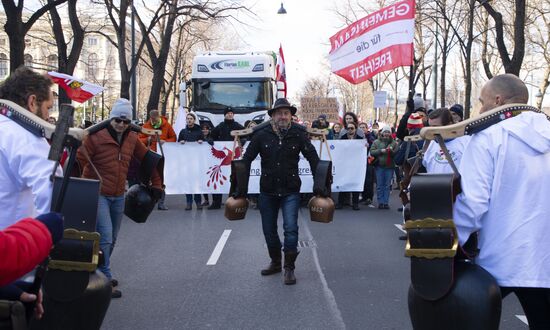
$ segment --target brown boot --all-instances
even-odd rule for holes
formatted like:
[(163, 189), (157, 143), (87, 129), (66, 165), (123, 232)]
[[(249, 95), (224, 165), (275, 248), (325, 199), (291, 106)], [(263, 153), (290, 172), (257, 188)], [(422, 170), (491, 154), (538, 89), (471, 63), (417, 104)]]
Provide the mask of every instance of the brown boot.
[(261, 271), (261, 275), (270, 275), (278, 273), (282, 271), (281, 262), (282, 256), (280, 248), (278, 249), (271, 249), (271, 247), (268, 251), (271, 259), (271, 261), (269, 265), (266, 269), (262, 269)]
[(284, 266), (285, 271), (284, 274), (284, 284), (287, 285), (292, 285), (296, 284), (296, 279), (294, 273), (295, 265), (295, 261), (299, 253), (299, 251), (285, 251)]

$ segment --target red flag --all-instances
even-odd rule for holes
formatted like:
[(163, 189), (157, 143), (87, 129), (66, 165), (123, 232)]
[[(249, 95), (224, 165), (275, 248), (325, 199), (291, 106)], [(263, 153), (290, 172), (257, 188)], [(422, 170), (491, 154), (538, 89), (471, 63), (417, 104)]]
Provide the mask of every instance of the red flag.
[(280, 81), (284, 83), (284, 89), (282, 90), (284, 93), (284, 97), (286, 97), (287, 93), (286, 73), (285, 68), (285, 63), (282, 46), (280, 44), (279, 53), (277, 56), (276, 73), (276, 81)]
[(413, 50), (415, 9), (415, 0), (405, 0), (381, 9), (355, 22), (340, 31), (330, 38), (331, 48), (329, 55), (332, 71), (352, 83), (357, 84), (369, 79), (377, 73), (413, 63)]
[(87, 100), (100, 93), (105, 89), (102, 86), (96, 85), (88, 82), (66, 74), (55, 72), (48, 72), (48, 74), (52, 79), (57, 84), (64, 89), (70, 99), (74, 101), (82, 103), (87, 101)]

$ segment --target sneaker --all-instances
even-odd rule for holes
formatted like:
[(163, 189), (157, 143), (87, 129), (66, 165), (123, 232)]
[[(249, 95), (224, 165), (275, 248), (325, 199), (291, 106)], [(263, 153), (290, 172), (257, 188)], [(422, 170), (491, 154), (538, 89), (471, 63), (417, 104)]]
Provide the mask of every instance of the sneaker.
[(197, 210), (202, 210), (203, 208), (201, 204), (197, 204), (196, 206)]
[(371, 208), (376, 208), (376, 206), (371, 203), (372, 204), (368, 204), (368, 207)]
[(203, 202), (202, 202), (201, 206), (206, 206), (210, 205), (210, 202), (209, 201), (205, 201)]
[(113, 288), (112, 291), (111, 297), (112, 299), (121, 298), (122, 295), (120, 290), (116, 289)]
[(112, 279), (110, 280), (112, 287), (117, 287), (119, 283), (118, 280), (114, 279)]
[(372, 200), (370, 199), (365, 199), (363, 202), (363, 204), (367, 205), (372, 204)]

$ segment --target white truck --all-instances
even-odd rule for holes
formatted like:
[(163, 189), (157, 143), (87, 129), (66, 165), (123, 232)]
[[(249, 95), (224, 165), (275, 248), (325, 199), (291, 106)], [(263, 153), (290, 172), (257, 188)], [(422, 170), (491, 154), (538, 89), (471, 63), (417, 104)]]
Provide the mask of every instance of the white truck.
[[(191, 79), (180, 85), (180, 110), (187, 109), (196, 113), (202, 126), (205, 122), (213, 128), (224, 120), (224, 110), (229, 109), (234, 111), (236, 121), (243, 125), (248, 119), (260, 123), (267, 119), (267, 111), (277, 97), (283, 97), (284, 84), (276, 81), (276, 57), (274, 52), (233, 52), (208, 52), (195, 56), (193, 60)], [(178, 122), (185, 122), (178, 118)], [(186, 93), (189, 88), (191, 93)]]

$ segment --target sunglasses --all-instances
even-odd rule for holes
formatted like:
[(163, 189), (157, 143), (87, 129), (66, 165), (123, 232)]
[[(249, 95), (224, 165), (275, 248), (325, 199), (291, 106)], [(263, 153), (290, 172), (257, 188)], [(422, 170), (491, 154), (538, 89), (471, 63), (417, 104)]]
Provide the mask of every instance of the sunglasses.
[(355, 127), (348, 127), (347, 130), (355, 130)]
[(114, 118), (115, 123), (119, 124), (122, 123), (126, 125), (130, 124), (130, 120), (128, 119)]

